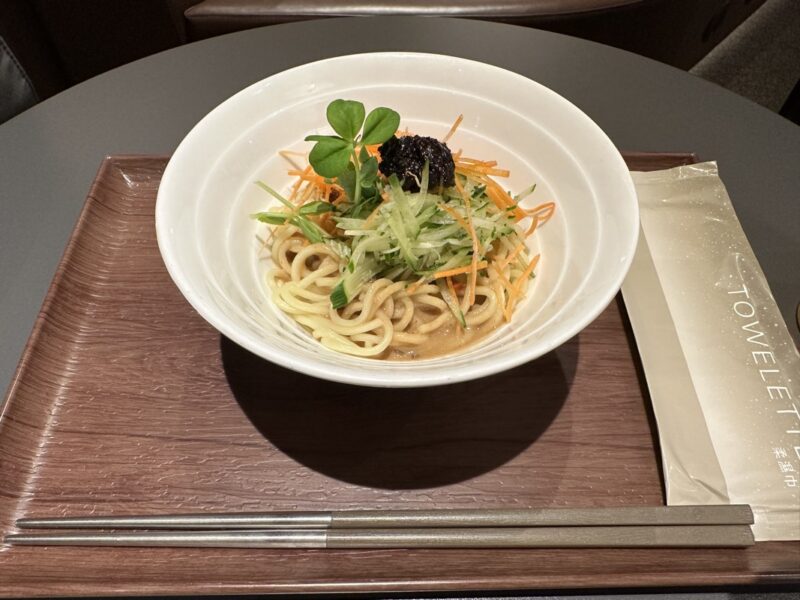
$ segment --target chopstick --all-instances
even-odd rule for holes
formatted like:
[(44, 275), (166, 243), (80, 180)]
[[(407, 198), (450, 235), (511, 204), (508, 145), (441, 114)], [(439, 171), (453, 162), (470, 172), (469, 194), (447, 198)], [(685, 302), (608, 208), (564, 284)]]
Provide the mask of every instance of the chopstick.
[(460, 528), (372, 529), (331, 530), (327, 529), (253, 531), (211, 531), (147, 532), (43, 534), (20, 534), (6, 536), (6, 542), (18, 545), (123, 546), (172, 547), (277, 548), (514, 548), (577, 548), (600, 547), (636, 548), (655, 547), (745, 547), (755, 543), (748, 525), (671, 526), (635, 526)]
[(53, 518), (27, 518), (16, 521), (19, 528), (81, 529), (250, 529), (319, 529), (497, 527), (553, 527), (723, 525), (748, 525), (753, 523), (753, 515), (749, 505), (707, 505), (703, 506), (669, 506), (597, 508), (490, 509), (476, 510), (441, 509), (435, 510), (366, 510), (299, 512), (221, 513), (144, 516), (96, 516)]

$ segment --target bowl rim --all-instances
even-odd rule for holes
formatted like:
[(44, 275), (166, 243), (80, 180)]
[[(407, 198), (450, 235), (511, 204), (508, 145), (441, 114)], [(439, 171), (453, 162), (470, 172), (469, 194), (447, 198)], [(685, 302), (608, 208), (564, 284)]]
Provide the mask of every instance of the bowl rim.
[[(371, 387), (399, 387), (406, 388), (445, 385), (477, 379), (508, 370), (551, 352), (572, 338), (590, 324), (607, 308), (619, 291), (633, 261), (640, 230), (638, 201), (633, 181), (623, 157), (609, 137), (594, 121), (573, 103), (548, 87), (530, 78), (505, 68), (480, 61), (443, 54), (401, 51), (346, 54), (310, 62), (277, 72), (250, 84), (218, 104), (190, 129), (173, 152), (163, 173), (156, 198), (155, 214), (156, 236), (160, 254), (170, 276), (184, 297), (203, 319), (236, 344), (279, 366), (321, 379), (342, 383)], [(289, 356), (267, 344), (254, 344), (224, 317), (220, 317), (221, 311), (209, 310), (201, 299), (195, 294), (189, 281), (171, 249), (164, 213), (167, 202), (167, 191), (176, 177), (177, 166), (188, 146), (204, 127), (229, 106), (261, 86), (270, 79), (314, 66), (333, 63), (378, 58), (393, 59), (406, 58), (455, 61), (499, 72), (506, 77), (515, 78), (526, 85), (538, 87), (540, 92), (553, 97), (597, 135), (597, 139), (605, 145), (611, 166), (628, 174), (621, 181), (625, 197), (617, 200), (628, 202), (623, 210), (630, 210), (633, 226), (627, 250), (614, 277), (589, 310), (553, 338), (544, 352), (528, 351), (523, 346), (515, 353), (488, 361), (481, 361), (455, 367), (449, 366), (437, 372), (415, 373), (407, 368), (400, 368), (394, 373), (358, 369), (348, 365), (326, 364), (303, 356)], [(388, 365), (404, 365), (408, 363), (384, 361)], [(374, 362), (376, 360), (364, 357), (364, 361)]]

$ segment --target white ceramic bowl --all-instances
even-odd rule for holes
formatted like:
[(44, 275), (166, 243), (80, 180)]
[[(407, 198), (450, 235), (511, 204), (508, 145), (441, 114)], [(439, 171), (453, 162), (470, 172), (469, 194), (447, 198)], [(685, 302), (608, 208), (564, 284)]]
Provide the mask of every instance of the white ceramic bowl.
[[(190, 304), (213, 326), (236, 343), (270, 361), (315, 377), (361, 385), (396, 387), (425, 386), (457, 382), (489, 375), (537, 358), (576, 335), (608, 305), (620, 287), (632, 259), (638, 236), (638, 208), (633, 184), (623, 159), (603, 131), (575, 106), (552, 91), (520, 75), (493, 66), (448, 56), (411, 53), (372, 53), (334, 58), (291, 69), (251, 85), (214, 109), (187, 135), (172, 157), (162, 179), (156, 205), (156, 227), (160, 251), (171, 276)], [(542, 254), (534, 284), (511, 320), (481, 342), (457, 354), (410, 362), (391, 362), (347, 356), (325, 348), (273, 305), (264, 279), (267, 264), (257, 259), (259, 225), (247, 216), (274, 202), (252, 183), (259, 178), (282, 190), (290, 184), (285, 161), (276, 154), (281, 148), (308, 151), (310, 144), (301, 141), (308, 133), (328, 132), (324, 108), (335, 98), (358, 99), (369, 109), (382, 105), (396, 109), (412, 132), (441, 138), (461, 112), (465, 119), (449, 145), (473, 157), (496, 160), (513, 175), (502, 184), (516, 193), (535, 181), (539, 185), (528, 203), (556, 200), (556, 216), (533, 236), (536, 251)]]

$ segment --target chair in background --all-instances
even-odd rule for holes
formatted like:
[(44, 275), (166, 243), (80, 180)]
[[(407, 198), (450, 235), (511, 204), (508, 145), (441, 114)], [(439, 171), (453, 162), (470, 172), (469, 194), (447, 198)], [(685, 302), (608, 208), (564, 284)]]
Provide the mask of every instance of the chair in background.
[(503, 22), (544, 29), (596, 41), (647, 56), (687, 70), (761, 5), (765, 0), (446, 0), (405, 0), (401, 1), (355, 0), (203, 0), (185, 11), (189, 40), (196, 40), (253, 27), (308, 19), (343, 16), (408, 15), (463, 17)]
[(568, 34), (625, 49), (687, 70), (767, 0), (413, 0), (391, 1), (369, 0), (24, 0), (0, 0), (0, 122), (66, 87), (136, 59), (185, 43), (248, 28), (309, 19), (341, 16), (408, 15), (463, 17), (510, 23)]
[(67, 83), (58, 58), (33, 8), (27, 0), (1, 0), (0, 5), (0, 123), (12, 117), (66, 87)]
[(129, 62), (181, 44), (186, 41), (183, 11), (198, 0), (0, 0), (0, 123), (34, 104), (67, 87)]

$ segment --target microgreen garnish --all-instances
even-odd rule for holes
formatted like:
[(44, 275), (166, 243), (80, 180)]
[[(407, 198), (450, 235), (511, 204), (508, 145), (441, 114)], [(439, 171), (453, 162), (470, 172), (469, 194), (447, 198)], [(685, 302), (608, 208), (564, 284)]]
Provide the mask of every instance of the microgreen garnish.
[(274, 197), (287, 208), (290, 212), (281, 212), (271, 211), (255, 213), (251, 216), (261, 222), (272, 224), (281, 224), (288, 222), (298, 227), (306, 238), (313, 243), (321, 243), (330, 236), (315, 223), (307, 218), (307, 216), (320, 214), (332, 210), (332, 206), (325, 202), (313, 202), (302, 206), (298, 208), (278, 192), (266, 184), (260, 181), (255, 181), (256, 185)]
[(392, 137), (400, 124), (400, 115), (395, 111), (385, 107), (374, 108), (367, 116), (363, 104), (357, 101), (338, 99), (328, 105), (326, 113), (327, 120), (338, 136), (330, 135), (309, 135), (304, 140), (316, 142), (309, 155), (309, 161), (315, 172), (326, 178), (337, 178), (339, 184), (344, 190), (354, 208), (365, 202), (372, 205), (378, 193), (377, 185), (378, 171), (377, 159), (369, 154), (364, 146), (382, 143)]

